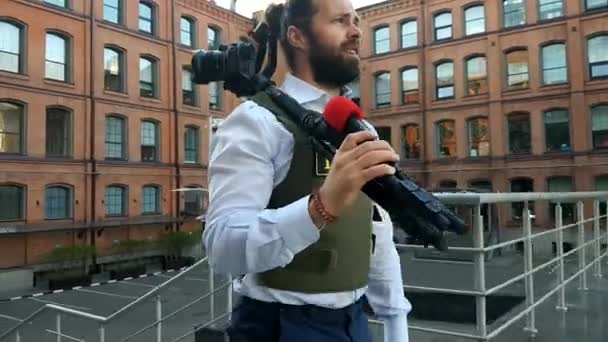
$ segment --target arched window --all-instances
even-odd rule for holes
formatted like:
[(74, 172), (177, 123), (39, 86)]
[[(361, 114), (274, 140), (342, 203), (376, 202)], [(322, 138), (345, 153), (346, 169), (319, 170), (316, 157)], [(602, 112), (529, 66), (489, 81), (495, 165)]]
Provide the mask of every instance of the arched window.
[(444, 120), (446, 121), (441, 121), (436, 124), (437, 157), (440, 158), (451, 157), (455, 157), (457, 153), (457, 146), (455, 130), (455, 122), (452, 120)]
[(386, 26), (375, 28), (373, 38), (374, 36), (374, 53), (379, 54), (386, 53), (390, 51), (390, 27)]
[(421, 155), (421, 151), (420, 134), (419, 126), (415, 124), (410, 124), (401, 127), (401, 158), (408, 160), (416, 160), (420, 159)]
[(192, 48), (196, 48), (196, 22), (193, 18), (181, 16), (180, 21), (180, 43), (185, 46)]
[(24, 219), (25, 205), (25, 191), (23, 186), (19, 185), (0, 185), (0, 203), (4, 203), (0, 207), (0, 221), (20, 221)]
[(109, 216), (121, 217), (122, 216), (127, 216), (127, 188), (122, 185), (114, 185), (106, 188), (105, 197), (104, 201), (106, 209), (106, 215)]
[(386, 107), (391, 105), (391, 78), (389, 72), (383, 72), (376, 75), (375, 78), (375, 91), (376, 107), (379, 108)]
[(185, 156), (185, 163), (195, 164), (200, 162), (200, 147), (199, 149), (200, 141), (200, 129), (197, 127), (189, 126), (185, 128), (184, 138)]
[(434, 22), (434, 36), (436, 41), (448, 39), (452, 39), (452, 16), (451, 12), (448, 11), (435, 14), (433, 24)]
[(157, 61), (153, 58), (146, 56), (141, 56), (140, 59), (140, 96), (145, 97), (151, 98), (158, 97), (158, 72)]
[(406, 67), (401, 71), (402, 97), (402, 104), (419, 103), (419, 92), (418, 67)]
[(401, 24), (401, 48), (409, 48), (414, 47), (418, 45), (418, 40), (417, 19), (407, 20)]
[(208, 49), (211, 50), (218, 50), (221, 43), (221, 31), (219, 28), (212, 26), (208, 26), (207, 32), (208, 38)]
[(525, 49), (519, 49), (510, 51), (506, 54), (507, 68), (507, 83), (508, 89), (523, 89), (529, 87), (529, 72), (528, 51)]
[(126, 120), (119, 116), (111, 115), (106, 117), (105, 135), (106, 157), (108, 159), (112, 159), (125, 160), (126, 158)]
[(568, 78), (568, 73), (566, 51), (566, 46), (562, 43), (557, 43), (555, 44), (547, 45), (542, 48), (541, 52), (543, 82), (546, 85), (559, 84), (567, 82)]
[(452, 61), (448, 61), (437, 64), (435, 67), (436, 85), (436, 99), (439, 100), (453, 99), (455, 95), (454, 78), (454, 65)]
[(591, 108), (592, 126), (592, 131), (593, 149), (604, 149), (608, 148), (608, 105), (598, 105)]
[(66, 36), (62, 34), (54, 32), (48, 32), (46, 35), (45, 78), (60, 81), (70, 81), (70, 71), (71, 67), (70, 62), (70, 39)]
[(468, 136), (469, 150), (469, 156), (474, 158), (477, 157), (485, 157), (490, 155), (490, 131), (488, 123), (488, 118), (484, 117), (479, 117), (467, 121)]
[(66, 109), (59, 107), (48, 107), (46, 113), (46, 155), (49, 157), (70, 157), (72, 153), (72, 112)]
[(45, 194), (45, 215), (46, 219), (67, 219), (72, 217), (72, 199), (71, 188), (64, 186), (51, 186), (46, 189)]
[(465, 67), (466, 65), (467, 89), (467, 95), (473, 95), (484, 94), (488, 92), (487, 69), (487, 64), (485, 56), (475, 56), (466, 60)]
[(125, 92), (125, 70), (124, 72), (125, 59), (124, 52), (118, 48), (112, 47), (106, 47), (104, 50), (104, 83), (105, 89), (118, 92)]
[(156, 185), (149, 185), (143, 187), (143, 197), (142, 201), (143, 209), (143, 214), (160, 214), (160, 187)]
[(147, 1), (139, 1), (139, 31), (150, 34), (155, 34), (156, 30), (156, 7), (154, 4)]
[(465, 35), (470, 35), (477, 34), (485, 32), (485, 13), (484, 4), (477, 5), (471, 6), (465, 9)]
[(24, 41), (23, 26), (13, 21), (0, 20), (0, 70), (16, 73), (23, 73), (23, 49)]
[(147, 120), (143, 120), (141, 126), (140, 138), (141, 146), (141, 160), (145, 162), (154, 162), (159, 160), (159, 124), (155, 121)]
[(539, 0), (538, 2), (539, 12), (539, 16), (541, 20), (548, 20), (561, 17), (565, 14), (563, 10), (564, 4), (563, 0)]
[(527, 154), (531, 153), (531, 137), (530, 118), (528, 113), (518, 113), (516, 114), (512, 114), (508, 116), (508, 125), (509, 153), (514, 154)]
[(0, 102), (0, 153), (11, 154), (21, 154), (25, 151), (24, 144), (24, 108), (22, 105), (9, 102)]
[(567, 110), (563, 109), (556, 109), (544, 112), (545, 140), (546, 152), (565, 152), (570, 151), (569, 115)]
[(520, 0), (503, 0), (503, 27), (507, 28), (526, 24), (526, 1)]
[(590, 78), (593, 79), (603, 79), (608, 78), (608, 33), (603, 35), (596, 36), (588, 39), (588, 58)]

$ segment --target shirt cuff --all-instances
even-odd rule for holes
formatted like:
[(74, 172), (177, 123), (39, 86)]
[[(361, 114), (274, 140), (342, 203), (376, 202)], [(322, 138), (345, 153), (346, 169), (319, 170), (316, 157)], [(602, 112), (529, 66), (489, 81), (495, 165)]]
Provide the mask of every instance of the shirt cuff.
[(409, 342), (408, 325), (407, 314), (397, 314), (399, 315), (385, 316), (380, 318), (384, 323), (384, 342)]
[(313, 222), (309, 212), (309, 196), (306, 196), (288, 205), (277, 210), (277, 229), (279, 234), (285, 242), (286, 247), (295, 255), (317, 241), (320, 236), (320, 232)]

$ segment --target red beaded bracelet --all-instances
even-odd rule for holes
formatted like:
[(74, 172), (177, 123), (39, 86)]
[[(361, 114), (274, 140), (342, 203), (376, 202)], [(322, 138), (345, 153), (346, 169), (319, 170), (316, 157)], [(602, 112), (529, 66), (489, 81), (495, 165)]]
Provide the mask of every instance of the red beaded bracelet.
[(312, 195), (313, 206), (316, 211), (321, 215), (326, 222), (332, 223), (336, 221), (337, 217), (327, 212), (322, 202), (319, 191), (315, 190)]

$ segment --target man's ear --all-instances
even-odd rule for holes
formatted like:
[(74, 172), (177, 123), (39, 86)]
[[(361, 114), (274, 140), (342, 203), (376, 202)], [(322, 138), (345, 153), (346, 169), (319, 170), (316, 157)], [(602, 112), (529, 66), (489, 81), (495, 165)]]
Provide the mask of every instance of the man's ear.
[(291, 46), (299, 50), (308, 51), (309, 47), (309, 43), (307, 38), (305, 34), (297, 27), (292, 25), (288, 27), (287, 34), (287, 39)]

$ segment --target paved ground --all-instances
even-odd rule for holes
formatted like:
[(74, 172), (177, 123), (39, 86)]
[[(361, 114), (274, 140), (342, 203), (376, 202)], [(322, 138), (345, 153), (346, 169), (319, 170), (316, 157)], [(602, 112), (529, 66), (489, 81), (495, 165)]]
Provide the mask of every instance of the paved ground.
[[(176, 273), (166, 273), (147, 277), (41, 296), (0, 303), (0, 334), (48, 302), (97, 315), (108, 316), (172, 277)], [(539, 333), (535, 341), (566, 342), (574, 341), (599, 342), (608, 341), (608, 326), (604, 323), (608, 318), (608, 280), (594, 278), (589, 275), (589, 291), (581, 292), (576, 289), (577, 283), (570, 287), (567, 297), (569, 309), (565, 314), (555, 311), (553, 299), (539, 308), (537, 315)], [(465, 262), (452, 262), (448, 263), (417, 259), (412, 252), (402, 253), (402, 263), (408, 285), (443, 287), (458, 289), (472, 289), (473, 279), (472, 264)], [(193, 270), (186, 276), (160, 292), (164, 317), (209, 291), (208, 268), (204, 265)], [(118, 342), (154, 321), (156, 304), (153, 297), (106, 326), (106, 341)], [(210, 319), (210, 300), (205, 299), (163, 323), (163, 341), (170, 342)], [(521, 273), (523, 269), (520, 255), (511, 253), (507, 256), (495, 258), (488, 262), (486, 272), (489, 286)], [(56, 337), (46, 330), (56, 330), (56, 315), (44, 314), (22, 331), (21, 341), (30, 342), (56, 341)], [(62, 333), (80, 341), (97, 342), (97, 326), (82, 319), (63, 317), (61, 323)], [(535, 293), (538, 299), (556, 279), (555, 268), (548, 268), (535, 277)], [(523, 332), (521, 320), (492, 342), (526, 341), (528, 337)], [(462, 339), (411, 331), (412, 342), (422, 342), (467, 341)], [(412, 319), (412, 324), (434, 328), (452, 328), (465, 332), (474, 332), (474, 326), (431, 322), (420, 322)], [(216, 298), (215, 311), (217, 315), (225, 314), (227, 305), (225, 291)], [(503, 290), (503, 294), (524, 295), (523, 282), (519, 282)], [(155, 329), (150, 330), (128, 341), (145, 342), (154, 341)], [(571, 274), (578, 264), (574, 255), (567, 262), (567, 274)], [(550, 256), (536, 257), (535, 266), (547, 260)], [(194, 341), (193, 336), (182, 340), (190, 342)], [(381, 334), (377, 333), (376, 341), (380, 341)], [(15, 341), (14, 335), (5, 341)], [(604, 269), (608, 276), (608, 264)], [(217, 280), (216, 285), (223, 281)]]

